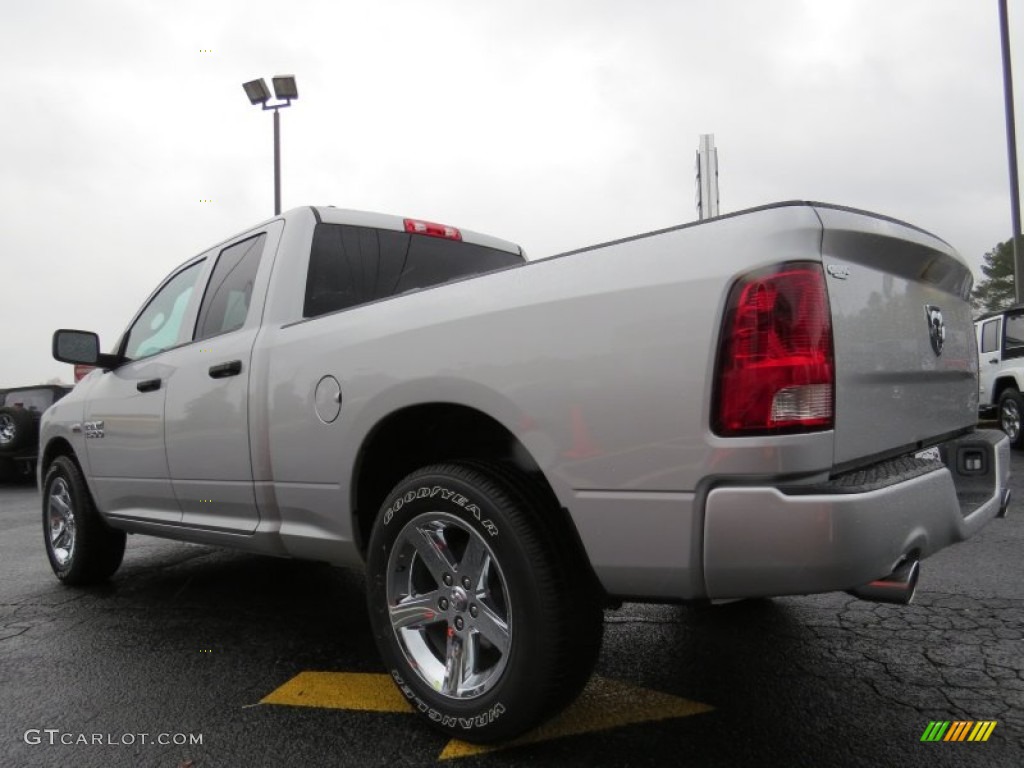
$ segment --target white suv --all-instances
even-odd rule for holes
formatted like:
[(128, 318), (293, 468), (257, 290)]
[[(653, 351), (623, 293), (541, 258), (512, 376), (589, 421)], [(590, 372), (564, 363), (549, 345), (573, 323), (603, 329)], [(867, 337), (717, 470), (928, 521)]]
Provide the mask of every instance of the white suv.
[(982, 416), (997, 417), (1001, 428), (1007, 434), (1014, 448), (1024, 447), (1024, 430), (1021, 423), (1024, 418), (1024, 323), (1024, 305), (1018, 305), (1001, 311), (982, 316), (975, 323), (979, 356), (979, 411)]

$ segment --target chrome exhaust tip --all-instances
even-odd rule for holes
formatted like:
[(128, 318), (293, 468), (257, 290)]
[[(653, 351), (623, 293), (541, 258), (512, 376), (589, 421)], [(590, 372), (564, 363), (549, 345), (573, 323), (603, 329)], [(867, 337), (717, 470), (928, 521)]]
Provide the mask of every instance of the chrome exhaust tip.
[(999, 511), (997, 515), (998, 518), (1005, 518), (1008, 512), (1008, 508), (1011, 500), (1011, 490), (1007, 487), (1003, 492)]
[(849, 593), (861, 599), (871, 601), (906, 605), (910, 604), (915, 594), (920, 570), (920, 564), (917, 558), (905, 560), (888, 576), (850, 590)]

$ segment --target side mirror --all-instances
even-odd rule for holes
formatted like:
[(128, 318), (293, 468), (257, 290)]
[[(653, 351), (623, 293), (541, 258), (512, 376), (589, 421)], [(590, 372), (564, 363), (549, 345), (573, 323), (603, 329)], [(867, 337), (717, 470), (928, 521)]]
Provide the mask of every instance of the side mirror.
[(99, 353), (99, 336), (92, 332), (66, 329), (56, 330), (53, 336), (52, 349), (52, 355), (56, 360), (67, 363), (90, 365), (109, 369), (116, 366), (118, 362), (117, 356)]

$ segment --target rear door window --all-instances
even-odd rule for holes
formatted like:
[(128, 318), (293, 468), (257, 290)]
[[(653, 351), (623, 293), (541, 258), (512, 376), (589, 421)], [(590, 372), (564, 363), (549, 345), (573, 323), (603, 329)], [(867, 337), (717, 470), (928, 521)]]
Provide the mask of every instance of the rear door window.
[(981, 342), (981, 353), (991, 353), (999, 350), (999, 333), (1001, 318), (995, 318), (985, 322), (982, 327)]
[(304, 305), (304, 317), (312, 317), (465, 277), (524, 263), (518, 254), (469, 243), (395, 231), (335, 224), (318, 224), (314, 232)]
[(242, 328), (247, 318), (255, 280), (267, 234), (261, 234), (232, 245), (221, 251), (208, 284), (198, 316), (195, 340), (201, 340)]
[(1013, 315), (1006, 315), (1004, 321), (1005, 325), (1003, 345), (1003, 358), (1024, 357), (1024, 314), (1015, 314)]

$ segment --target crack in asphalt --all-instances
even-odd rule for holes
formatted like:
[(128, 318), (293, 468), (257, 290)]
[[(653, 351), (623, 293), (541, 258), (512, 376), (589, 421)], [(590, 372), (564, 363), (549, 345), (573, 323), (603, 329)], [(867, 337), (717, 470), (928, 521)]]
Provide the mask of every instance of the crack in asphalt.
[(830, 634), (808, 624), (816, 637), (829, 643), (828, 655), (870, 687), (876, 696), (889, 704), (913, 709), (930, 719), (974, 720), (995, 719), (1005, 726), (1003, 734), (1024, 744), (1024, 656), (1020, 642), (1024, 635), (1024, 601), (1001, 599), (973, 599), (958, 595), (926, 593), (912, 606), (893, 606), (852, 601), (839, 609), (837, 618), (844, 634)]
[(7, 640), (21, 635), (28, 631), (32, 626), (4, 625), (0, 627), (0, 641)]

